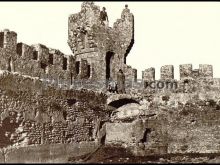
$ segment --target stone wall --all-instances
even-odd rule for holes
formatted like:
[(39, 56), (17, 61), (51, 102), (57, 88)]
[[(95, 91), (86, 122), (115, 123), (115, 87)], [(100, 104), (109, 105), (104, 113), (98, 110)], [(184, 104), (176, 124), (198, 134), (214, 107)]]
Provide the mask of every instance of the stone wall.
[(107, 117), (105, 109), (106, 98), (105, 94), (86, 90), (66, 90), (55, 87), (47, 87), (38, 79), (34, 79), (31, 77), (26, 77), (16, 74), (12, 74), (9, 72), (3, 72), (0, 77), (1, 94), (0, 101), (1, 112), (0, 113), (1, 121), (0, 147), (31, 145), (66, 143), (72, 143), (84, 141), (94, 141), (97, 137), (97, 124), (96, 120), (106, 120)]
[(175, 113), (169, 113), (168, 118), (169, 123), (167, 127), (169, 144), (168, 149), (168, 153), (220, 153), (220, 148), (219, 144), (220, 140), (218, 132), (220, 131), (218, 126), (220, 121), (218, 119), (220, 115), (218, 106), (215, 99), (213, 100), (208, 97), (203, 100), (199, 99), (195, 99), (195, 95), (194, 98), (190, 99), (182, 107), (178, 105), (178, 110), (175, 110)]
[[(123, 144), (124, 142), (125, 144), (132, 143), (137, 143), (142, 139), (143, 139), (145, 131), (145, 123), (144, 123), (140, 120), (135, 120), (135, 121), (127, 123), (106, 123), (106, 144), (119, 143)], [(123, 129), (123, 133), (122, 131)]]
[(220, 131), (218, 126), (219, 124), (219, 103), (220, 95), (219, 91), (214, 91), (204, 92), (198, 91), (193, 93), (157, 93), (150, 97), (145, 97), (148, 103), (144, 103), (149, 106), (146, 111), (147, 115), (145, 120), (145, 128), (149, 129), (148, 137), (146, 141), (136, 146), (133, 151), (136, 155), (163, 154), (203, 153), (220, 153), (219, 141), (220, 139), (218, 133)]

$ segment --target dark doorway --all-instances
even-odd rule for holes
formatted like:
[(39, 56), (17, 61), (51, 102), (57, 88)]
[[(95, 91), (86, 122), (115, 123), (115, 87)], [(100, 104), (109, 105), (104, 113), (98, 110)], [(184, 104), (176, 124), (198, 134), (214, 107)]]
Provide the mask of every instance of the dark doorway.
[(80, 68), (80, 62), (78, 60), (76, 63), (76, 74), (79, 74)]
[(67, 58), (65, 57), (63, 57), (63, 70), (67, 70)]
[(91, 69), (89, 64), (87, 67), (87, 77), (90, 78), (91, 74), (90, 76)]
[(114, 53), (109, 51), (109, 52), (106, 53), (106, 79), (109, 80), (109, 79), (112, 75), (111, 71), (112, 67), (112, 61), (114, 54)]
[(53, 54), (49, 54), (49, 61), (48, 61), (50, 65), (51, 63), (53, 66)]

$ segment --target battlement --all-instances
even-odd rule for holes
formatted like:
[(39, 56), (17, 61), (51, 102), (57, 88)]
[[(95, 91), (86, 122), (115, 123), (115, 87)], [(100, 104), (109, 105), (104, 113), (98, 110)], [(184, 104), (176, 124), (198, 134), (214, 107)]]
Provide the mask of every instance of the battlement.
[(212, 65), (205, 64), (201, 64), (199, 65), (199, 69), (193, 69), (192, 64), (183, 64), (185, 65), (180, 65), (180, 79), (191, 78), (195, 79), (202, 78), (213, 78), (213, 69)]
[(164, 80), (174, 79), (174, 69), (173, 65), (164, 65), (166, 66), (162, 66), (160, 71), (161, 73), (161, 79)]
[[(213, 69), (212, 65), (205, 64), (201, 64), (199, 65), (199, 69), (193, 69), (193, 68), (192, 64), (181, 64), (183, 65), (179, 65), (180, 80), (187, 79), (196, 79), (194, 80), (203, 79), (213, 79)], [(164, 65), (166, 66), (162, 66), (160, 70), (160, 80), (173, 80), (174, 78), (174, 66), (172, 65)], [(142, 79), (146, 81), (154, 81), (155, 79), (155, 68), (149, 68), (142, 71)]]
[(146, 69), (143, 71), (142, 72), (142, 79), (145, 81), (154, 81), (155, 79), (155, 68), (151, 68), (153, 67)]
[(0, 70), (6, 70), (14, 72), (18, 72), (24, 75), (28, 75), (34, 77), (44, 77), (56, 79), (58, 78), (63, 79), (70, 80), (76, 77), (75, 73), (76, 73), (74, 65), (74, 59), (73, 55), (64, 55), (61, 51), (54, 49), (49, 48), (46, 46), (41, 44), (31, 45), (31, 46), (24, 43), (17, 43), (17, 35), (14, 31), (4, 30), (4, 32), (1, 32), (1, 42), (3, 39), (3, 43), (0, 51)]
[[(63, 80), (69, 83), (68, 84), (72, 85), (74, 80), (89, 80), (98, 81), (103, 80), (104, 83), (106, 79), (115, 77), (117, 73), (117, 69), (122, 68), (126, 76), (126, 80), (137, 82), (137, 70), (126, 64), (124, 62), (120, 64), (115, 59), (115, 52), (107, 52), (104, 61), (105, 65), (102, 64), (103, 60), (99, 53), (95, 52), (89, 52), (81, 54), (71, 55), (66, 55), (57, 49), (53, 49), (41, 44), (32, 45), (28, 45), (22, 42), (18, 43), (16, 39), (17, 35), (14, 31), (4, 30), (1, 34), (2, 45), (3, 45), (0, 49), (0, 69), (14, 72), (18, 72), (24, 75), (28, 75), (34, 77), (42, 77), (59, 81)], [(189, 79), (193, 79), (199, 81), (202, 79), (213, 79), (213, 69), (212, 65), (204, 64), (200, 64), (198, 69), (193, 69), (192, 64), (183, 64), (179, 66), (180, 80)], [(173, 65), (166, 65), (161, 67), (160, 72), (160, 80), (169, 81), (174, 80), (174, 69)], [(148, 81), (155, 81), (155, 68), (147, 68), (142, 73), (142, 78), (145, 82)]]

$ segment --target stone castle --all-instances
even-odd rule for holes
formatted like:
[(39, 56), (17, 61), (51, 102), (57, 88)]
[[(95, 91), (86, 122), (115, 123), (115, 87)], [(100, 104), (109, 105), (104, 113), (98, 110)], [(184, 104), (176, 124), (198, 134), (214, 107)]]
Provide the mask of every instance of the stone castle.
[[(83, 2), (79, 13), (70, 15), (68, 22), (68, 43), (74, 55), (66, 55), (58, 50), (49, 48), (44, 45), (40, 44), (30, 46), (23, 43), (17, 43), (17, 33), (7, 30), (0, 32), (0, 67), (1, 71), (0, 78), (0, 143), (1, 151), (0, 162), (59, 162), (66, 161), (67, 157), (90, 152), (99, 145), (116, 144), (126, 145), (128, 149), (132, 151), (134, 155), (143, 156), (153, 154), (194, 153), (220, 153), (219, 125), (220, 109), (220, 79), (213, 77), (213, 67), (207, 64), (199, 65), (199, 69), (193, 69), (191, 64), (180, 65), (180, 80), (174, 79), (174, 67), (170, 65), (162, 66), (160, 71), (161, 75), (160, 80), (155, 80), (155, 68), (148, 68), (142, 72), (142, 82), (137, 81), (137, 70), (126, 64), (126, 59), (134, 43), (134, 16), (127, 7), (122, 11), (121, 18), (116, 21), (113, 27), (102, 24), (100, 20), (100, 7), (91, 2)], [(109, 93), (106, 88), (106, 80), (115, 79), (120, 68), (126, 76), (126, 94)], [(178, 88), (148, 88), (147, 83), (154, 81), (176, 83)], [(73, 83), (77, 80), (82, 80), (80, 88)], [(85, 86), (89, 82), (93, 82), (97, 86)], [(64, 88), (65, 84), (72, 88)], [(30, 153), (38, 153), (36, 157)]]

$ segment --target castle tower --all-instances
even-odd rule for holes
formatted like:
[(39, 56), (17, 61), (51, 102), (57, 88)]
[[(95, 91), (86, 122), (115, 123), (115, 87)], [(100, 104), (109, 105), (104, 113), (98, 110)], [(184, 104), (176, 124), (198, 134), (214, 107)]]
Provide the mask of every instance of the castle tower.
[[(126, 63), (126, 58), (132, 47), (134, 42), (134, 20), (133, 15), (127, 7), (122, 11), (121, 18), (115, 22), (113, 27), (109, 27), (107, 22), (105, 25), (100, 18), (101, 9), (92, 2), (83, 2), (80, 13), (70, 15), (68, 22), (68, 43), (70, 47), (76, 58), (76, 69), (78, 74), (78, 78), (86, 76), (84, 75), (80, 75), (81, 73), (85, 74), (86, 73), (90, 75), (89, 77), (94, 80), (103, 80), (116, 79), (117, 72), (122, 69), (125, 74), (132, 73), (130, 70), (128, 71)], [(80, 67), (81, 59), (86, 59), (88, 67)], [(81, 71), (83, 68), (88, 71)], [(107, 14), (109, 9), (106, 9)], [(86, 63), (84, 61), (83, 65)]]

